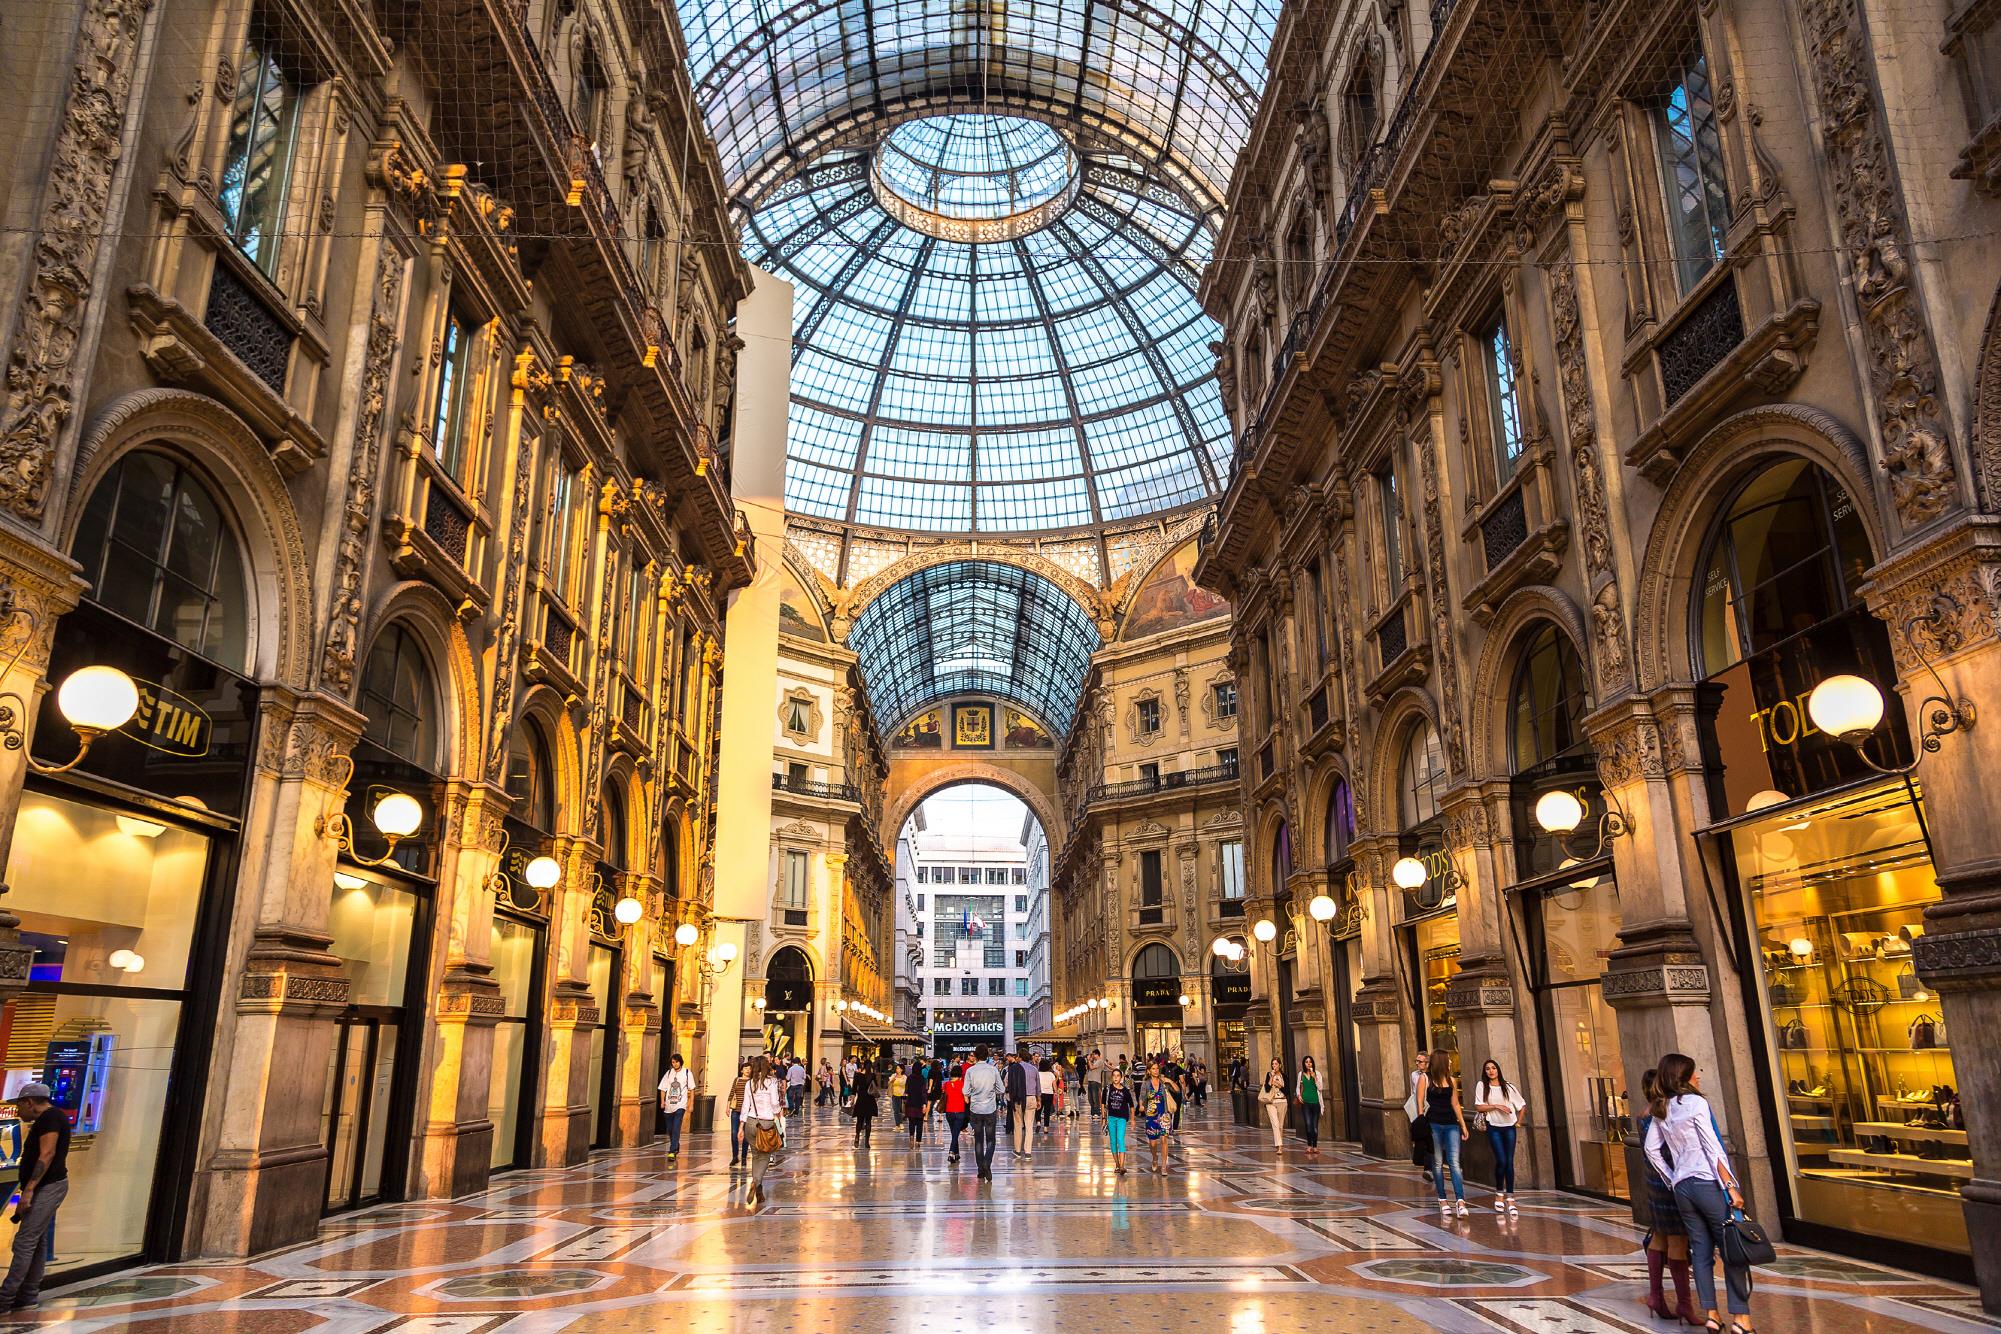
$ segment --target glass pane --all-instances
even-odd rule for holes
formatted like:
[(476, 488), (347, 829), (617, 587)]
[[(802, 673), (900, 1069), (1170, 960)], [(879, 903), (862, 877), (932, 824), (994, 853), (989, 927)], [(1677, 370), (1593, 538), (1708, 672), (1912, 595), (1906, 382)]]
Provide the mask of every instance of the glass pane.
[(1683, 71), (1680, 80), (1656, 110), (1655, 116), (1666, 217), (1681, 290), (1688, 291), (1724, 256), (1729, 213), (1720, 142), (1704, 58), (1698, 53)]
[(491, 951), (494, 981), (499, 985), (504, 1017), (527, 1018), (533, 1001), (532, 983), (535, 960), (541, 949), (543, 932), (535, 926), (498, 915), (494, 918)]
[(389, 1125), (392, 1119), (390, 1104), (396, 1060), (398, 1024), (386, 1021), (376, 1026), (374, 1064), (370, 1080), (371, 1084), (366, 1143), (361, 1186), (361, 1200), (379, 1198), (386, 1160)]
[[(36, 949), (31, 975), (33, 981), (83, 983), (98, 986), (184, 987), (192, 936), (211, 846), (207, 837), (152, 820), (29, 790), (23, 794), (7, 871), (7, 906), (21, 918), (24, 939)], [(139, 955), (139, 969), (111, 963), (118, 951)]]
[[(3, 1097), (11, 1100), (25, 1082), (48, 1082), (79, 1137), (72, 1144), (70, 1190), (60, 1216), (51, 1274), (138, 1255), (142, 1250), (181, 1010), (177, 1000), (55, 994), (32, 989), (8, 1002), (0, 1013), (6, 1056)], [(18, 1123), (10, 1100), (0, 1112), (0, 1132), (11, 1138)], [(0, 1189), (12, 1193), (19, 1167), (0, 1169)]]
[(385, 883), (355, 877), (352, 887), (334, 887), (328, 928), (333, 938), (328, 950), (343, 961), (343, 970), (350, 982), (350, 1003), (356, 1005), (400, 1006), (404, 1001), (417, 901), (413, 894)]
[[(360, 1108), (367, 1086), (367, 1026), (344, 1024), (341, 1032), (348, 1046), (344, 1054), (339, 1047), (339, 1034), (330, 1060), (328, 1110), (322, 1117), (329, 1155), (329, 1174), (326, 1198), (327, 1208), (342, 1208), (350, 1202), (356, 1157), (359, 1150)], [(338, 1118), (330, 1112), (337, 1094)]]
[(487, 1116), (494, 1126), (489, 1167), (498, 1168), (518, 1165), (515, 1160), (520, 1123), (527, 1031), (525, 1023), (503, 1020), (494, 1027)]
[(1620, 1198), (1630, 1196), (1623, 1141), (1630, 1124), (1630, 1103), (1620, 1052), (1616, 1019), (1597, 984), (1554, 989), (1550, 994), (1551, 1028), (1559, 1063), (1558, 1080), (1564, 1133), (1569, 1145), (1571, 1187)]
[(1454, 1072), (1463, 1077), (1464, 1071), (1460, 1068), (1455, 1018), (1446, 1007), (1445, 998), (1450, 981), (1460, 969), (1460, 936), (1456, 912), (1448, 912), (1415, 924), (1411, 929), (1417, 952), (1418, 981), (1423, 1008), (1422, 1019), (1424, 1048), (1433, 1054), (1434, 1070), (1440, 1053), (1445, 1054)]

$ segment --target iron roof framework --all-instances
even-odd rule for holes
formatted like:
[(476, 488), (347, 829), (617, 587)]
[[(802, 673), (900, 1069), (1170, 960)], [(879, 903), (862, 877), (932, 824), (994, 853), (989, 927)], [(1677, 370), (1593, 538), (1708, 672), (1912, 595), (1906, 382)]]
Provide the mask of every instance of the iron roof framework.
[(900, 727), (925, 706), (939, 699), (962, 694), (989, 694), (1020, 704), (1062, 736), (1073, 717), (1092, 655), (1102, 641), (1087, 613), (1054, 582), (1029, 570), (994, 561), (962, 560), (931, 566), (904, 577), (870, 602), (857, 618), (848, 637), (877, 715)]

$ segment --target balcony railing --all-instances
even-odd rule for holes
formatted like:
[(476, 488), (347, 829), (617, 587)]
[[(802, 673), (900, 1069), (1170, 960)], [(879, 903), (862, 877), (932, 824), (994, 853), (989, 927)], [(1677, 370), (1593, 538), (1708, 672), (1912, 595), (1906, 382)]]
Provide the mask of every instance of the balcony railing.
[(772, 787), (774, 791), (782, 791), (797, 795), (860, 803), (860, 790), (852, 784), (819, 782), (783, 774), (772, 774)]
[(1087, 790), (1086, 805), (1099, 802), (1211, 784), (1238, 781), (1239, 767), (1235, 764), (1219, 764), (1191, 770), (1170, 773), (1118, 783), (1095, 785)]

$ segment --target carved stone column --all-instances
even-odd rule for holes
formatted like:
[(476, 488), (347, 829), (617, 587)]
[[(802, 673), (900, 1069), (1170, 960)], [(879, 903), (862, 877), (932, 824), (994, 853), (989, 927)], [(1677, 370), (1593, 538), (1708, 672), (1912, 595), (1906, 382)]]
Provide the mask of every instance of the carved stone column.
[[(638, 923), (617, 928), (624, 941), (621, 953), (623, 976), (614, 979), (611, 1001), (617, 1008), (615, 1036), (622, 1043), (617, 1083), (613, 1143), (618, 1146), (637, 1146), (650, 1142), (654, 1136), (659, 1061), (658, 1046), (662, 1012), (650, 988), (650, 949), (646, 926), (650, 915), (643, 915)], [(664, 891), (660, 878), (643, 872), (620, 873), (612, 889), (617, 898), (631, 897), (655, 911)]]
[(590, 1031), (601, 1019), (584, 978), (588, 955), (588, 921), (593, 863), (590, 844), (565, 836), (554, 839), (551, 853), (563, 868), (563, 880), (551, 893), (550, 933), (553, 956), (549, 1009), (546, 1019), (546, 1070), (536, 1166), (565, 1166), (581, 1161), (588, 1155), (592, 1134), (588, 1098)]
[(1388, 1157), (1406, 1157), (1410, 1149), (1410, 1126), (1403, 1110), (1416, 1038), (1411, 1000), (1404, 988), (1404, 966), (1395, 960), (1395, 894), (1389, 889), (1388, 869), (1398, 855), (1395, 837), (1374, 836), (1357, 839), (1351, 847), (1360, 874), (1365, 912), (1361, 930), (1364, 975), (1353, 999), (1355, 1021), (1360, 1029), (1360, 1049), (1356, 1054), (1361, 1110), (1360, 1120), (1362, 1143), (1367, 1152)]
[(242, 1256), (309, 1239), (316, 1233), (324, 1198), (327, 1156), (321, 1122), (337, 1015), (348, 1001), (349, 985), (339, 960), (330, 953), (329, 921), (338, 848), (332, 833), (315, 831), (315, 822), (342, 814), (348, 757), (363, 719), (341, 700), (268, 688), (260, 700), (259, 745), (241, 840), (242, 870), (234, 935), (249, 937), (235, 997), (223, 997), (209, 1107), (225, 1112), (214, 1124), (191, 1215), (199, 1221), (189, 1248), (204, 1254)]

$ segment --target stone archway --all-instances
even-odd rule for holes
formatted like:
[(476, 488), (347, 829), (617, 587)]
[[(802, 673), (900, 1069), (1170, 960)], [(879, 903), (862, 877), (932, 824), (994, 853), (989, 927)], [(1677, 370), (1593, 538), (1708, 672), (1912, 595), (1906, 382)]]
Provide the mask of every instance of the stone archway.
[(886, 796), (883, 835), (890, 845), (886, 851), (893, 859), (894, 843), (906, 820), (926, 798), (955, 785), (986, 784), (998, 787), (1021, 799), (1035, 815), (1051, 848), (1061, 847), (1064, 831), (1054, 793), (1046, 791), (1018, 772), (984, 760), (957, 760), (928, 770), (899, 789), (894, 787)]

